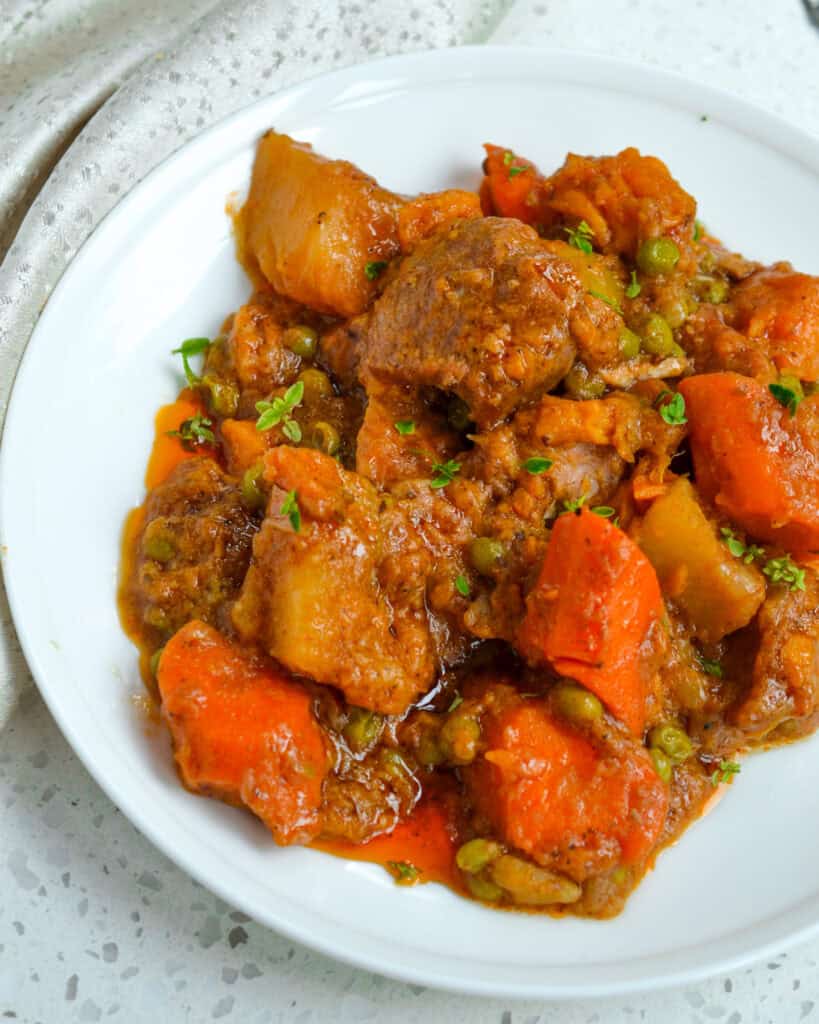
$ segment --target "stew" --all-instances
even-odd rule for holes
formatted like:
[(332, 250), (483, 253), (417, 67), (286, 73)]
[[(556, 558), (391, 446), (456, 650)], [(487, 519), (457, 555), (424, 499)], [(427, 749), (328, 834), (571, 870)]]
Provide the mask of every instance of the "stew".
[(172, 739), (180, 781), (189, 789), (253, 811), (279, 844), (300, 843), (382, 864), (402, 886), (435, 879), (492, 906), (602, 917), (613, 916), (656, 858), (740, 772), (741, 753), (812, 733), (819, 721), (819, 283), (782, 262), (766, 267), (730, 252), (696, 220), (696, 203), (659, 160), (630, 149), (604, 158), (572, 155), (550, 176), (514, 151), (488, 144), (480, 188), (408, 197), (391, 192), (360, 170), (272, 130), (260, 140), (247, 201), (236, 217), (238, 252), (255, 290), (215, 338), (189, 338), (173, 347), (186, 383), (176, 401), (158, 412), (144, 505), (130, 516), (125, 534), (119, 608)]

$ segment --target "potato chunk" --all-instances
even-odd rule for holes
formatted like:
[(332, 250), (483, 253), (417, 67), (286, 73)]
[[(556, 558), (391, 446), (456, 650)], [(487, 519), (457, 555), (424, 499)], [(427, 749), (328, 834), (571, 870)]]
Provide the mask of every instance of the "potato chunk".
[(378, 287), (366, 272), (367, 264), (390, 259), (399, 252), (397, 214), (402, 201), (347, 161), (329, 160), (313, 152), (311, 147), (270, 130), (259, 142), (248, 199), (239, 217), (246, 251), (275, 290), (320, 312), (349, 317), (364, 311)]
[[(340, 688), (351, 703), (386, 714), (401, 714), (433, 682), (436, 660), (424, 602), (425, 566), (414, 564), (415, 573), (382, 585), (379, 572), (386, 543), (379, 520), (379, 497), (368, 481), (339, 467), (335, 460), (316, 451), (281, 446), (266, 455), (266, 477), (273, 486), (268, 513), (254, 545), (254, 558), (232, 618), (241, 636), (258, 644), (292, 671)], [(298, 530), (280, 510), (286, 494), (295, 490), (301, 517)]]
[(686, 479), (680, 477), (666, 493), (652, 504), (643, 521), (638, 538), (640, 546), (654, 566), (664, 590), (683, 609), (699, 638), (707, 643), (712, 643), (749, 623), (765, 598), (764, 580), (756, 569), (734, 557), (719, 540), (715, 529), (701, 509), (692, 486)]

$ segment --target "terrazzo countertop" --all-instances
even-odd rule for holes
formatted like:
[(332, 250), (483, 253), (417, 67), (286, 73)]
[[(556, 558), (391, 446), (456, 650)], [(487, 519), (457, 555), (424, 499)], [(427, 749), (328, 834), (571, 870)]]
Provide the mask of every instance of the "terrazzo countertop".
[[(65, 742), (35, 690), (29, 687), (0, 738), (0, 1018), (25, 1022), (195, 1022), (212, 1020), (298, 1023), (390, 1021), (399, 1024), (630, 1024), (637, 1021), (706, 1024), (819, 1022), (819, 940), (765, 962), (693, 987), (640, 997), (553, 1004), (468, 998), (392, 982), (328, 959), (262, 928), (184, 875), (137, 832), (93, 782)], [(256, 0), (242, 9), (284, 18), (278, 54), (263, 88), (268, 93), (288, 80), (288, 61), (316, 62), (308, 49), (296, 55), (292, 25), (318, 36), (322, 10), (333, 7), (328, 65), (365, 59), (368, 53), (486, 39), (595, 49), (662, 64), (744, 95), (819, 134), (819, 35), (811, 33), (798, 0), (565, 0), (396, 4), (383, 0), (376, 15), (359, 3), (285, 5)], [(249, 81), (247, 68), (206, 51), (225, 35), (206, 25), (197, 38), (201, 63), (174, 80), (156, 63), (143, 75), (130, 100), (133, 113), (155, 103), (159, 80), (169, 96), (154, 124), (134, 117), (131, 129), (139, 132), (140, 156), (117, 149), (126, 102), (115, 99), (81, 135), (35, 205), (3, 269), (7, 274), (0, 304), (20, 303), (16, 334), (0, 323), (0, 378), (10, 379), (13, 353), (23, 347), (20, 323), (43, 302), (65, 262), (109, 205), (167, 151), (211, 121), (250, 99), (261, 83)], [(212, 5), (150, 0), (142, 20), (133, 16), (138, 4), (110, 0), (0, 0), (0, 173), (8, 162), (15, 112), (15, 73), (31, 92), (44, 121), (57, 116), (62, 100), (38, 79), (37, 23), (75, 9), (83, 14), (74, 37), (43, 28), (39, 39), (49, 52), (100, 42), (95, 61), (108, 61), (118, 77), (152, 51), (144, 33), (127, 61), (109, 36), (118, 16), (130, 34), (148, 17), (171, 36)], [(102, 202), (91, 202), (84, 190), (101, 172), (93, 157), (102, 138), (109, 138), (122, 183)], [(90, 89), (77, 108), (77, 123), (56, 141), (48, 135), (32, 141), (57, 155), (88, 114), (105, 96)], [(5, 195), (0, 188), (0, 205), (30, 201), (42, 182), (19, 174)], [(9, 64), (10, 3), (26, 39), (25, 66)], [(35, 259), (56, 258), (59, 269), (31, 284), (31, 252)], [(0, 670), (22, 672), (10, 642), (0, 652)], [(17, 120), (15, 146), (26, 144), (25, 118)], [(77, 168), (73, 196), (64, 182)], [(45, 231), (57, 219), (59, 238)]]

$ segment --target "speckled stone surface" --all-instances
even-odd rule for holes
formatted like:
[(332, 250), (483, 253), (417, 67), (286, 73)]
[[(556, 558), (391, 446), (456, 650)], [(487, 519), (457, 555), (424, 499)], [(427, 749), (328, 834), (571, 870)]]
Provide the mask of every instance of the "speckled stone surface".
[[(0, 271), (0, 412), (2, 416), (14, 367), (37, 315), (67, 262), (108, 209), (161, 158), (208, 124), (252, 99), (321, 69), (401, 50), (486, 40), (590, 49), (662, 64), (735, 91), (819, 134), (819, 35), (808, 28), (799, 0), (520, 0), (512, 2), (326, 2), (290, 4), (271, 0), (222, 4), (145, 0), (0, 0), (0, 249), (35, 198)], [(819, 941), (764, 963), (694, 987), (641, 997), (554, 1005), (470, 999), (394, 983), (331, 961), (259, 927), (190, 880), (143, 839), (94, 784), (62, 738), (34, 689), (29, 689), (0, 737), (0, 1018), (32, 1023), (121, 1021), (359, 1022), (514, 1024), (624, 1024), (636, 1021), (732, 1024), (819, 1021)], [(81, 132), (41, 191), (42, 168), (50, 165), (91, 111), (137, 65), (138, 69)], [(0, 681), (26, 678), (7, 625), (0, 636)], [(741, 851), (726, 851), (726, 871)]]

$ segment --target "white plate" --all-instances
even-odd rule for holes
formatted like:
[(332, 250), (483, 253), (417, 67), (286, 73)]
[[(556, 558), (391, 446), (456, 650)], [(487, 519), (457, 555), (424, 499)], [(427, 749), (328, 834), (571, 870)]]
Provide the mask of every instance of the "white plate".
[(817, 930), (819, 908), (819, 744), (813, 740), (751, 760), (720, 806), (665, 854), (619, 918), (604, 923), (493, 912), (434, 885), (399, 889), (381, 869), (304, 850), (275, 848), (264, 829), (244, 813), (187, 794), (176, 781), (165, 735), (147, 730), (130, 697), (141, 690), (134, 649), (122, 634), (114, 604), (120, 529), (127, 509), (139, 503), (155, 408), (173, 397), (180, 383), (178, 361), (168, 353), (183, 337), (215, 334), (224, 316), (245, 300), (249, 285), (236, 264), (224, 199), (247, 182), (256, 138), (271, 125), (314, 143), (322, 153), (352, 159), (390, 188), (404, 192), (476, 184), (483, 140), (509, 145), (550, 170), (571, 150), (603, 154), (633, 144), (662, 157), (697, 199), (706, 224), (740, 250), (763, 260), (786, 258), (817, 273), (819, 144), (782, 123), (716, 92), (665, 74), (595, 57), (537, 51), (477, 48), (401, 57), (328, 75), (254, 104), (184, 147), (133, 190), (97, 230), (66, 273), (38, 323), (17, 380), (6, 424), (0, 490), (6, 581), (20, 639), (39, 687), (70, 743), (105, 791), (143, 832), (191, 875), (257, 919), (329, 954), (401, 979), (471, 992), (550, 998), (632, 991), (692, 980), (736, 965)]

